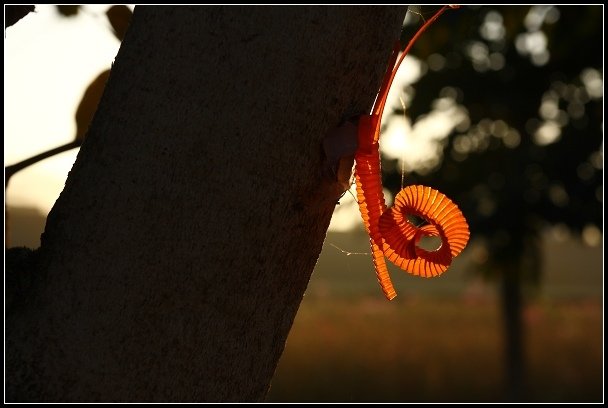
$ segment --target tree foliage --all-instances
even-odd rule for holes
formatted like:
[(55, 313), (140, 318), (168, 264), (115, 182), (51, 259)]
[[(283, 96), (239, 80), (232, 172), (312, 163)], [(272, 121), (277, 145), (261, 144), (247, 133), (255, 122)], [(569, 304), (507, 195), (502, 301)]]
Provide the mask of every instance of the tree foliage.
[[(426, 73), (408, 92), (415, 94), (406, 114), (414, 121), (420, 120), (429, 112), (440, 108), (440, 99), (466, 109), (468, 118), (459, 124), (442, 143), (440, 152), (444, 159), (433, 168), (408, 175), (408, 182), (427, 184), (439, 189), (459, 203), (471, 226), (472, 238), (483, 244), (491, 261), (500, 262), (530, 252), (532, 264), (539, 264), (536, 236), (547, 226), (567, 226), (571, 231), (581, 234), (587, 227), (602, 229), (602, 54), (602, 6), (471, 6), (449, 13), (418, 42), (413, 52), (425, 64)], [(386, 185), (395, 192), (399, 187), (401, 173), (396, 171), (386, 176)], [(538, 266), (527, 270), (528, 278), (538, 279)], [(392, 162), (384, 167), (399, 169)], [(403, 115), (403, 111), (394, 111), (395, 115)]]

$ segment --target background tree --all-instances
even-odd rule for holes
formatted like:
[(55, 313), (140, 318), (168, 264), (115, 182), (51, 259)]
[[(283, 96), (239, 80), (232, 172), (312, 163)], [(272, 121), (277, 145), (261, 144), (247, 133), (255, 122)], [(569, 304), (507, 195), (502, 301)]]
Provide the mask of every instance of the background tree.
[[(499, 282), (504, 316), (506, 377), (509, 400), (522, 398), (525, 379), (525, 358), (522, 310), (525, 299), (523, 287), (540, 282), (540, 233), (550, 226), (567, 229), (595, 240), (602, 228), (603, 111), (602, 107), (603, 31), (601, 6), (471, 6), (446, 15), (440, 24), (420, 39), (412, 53), (423, 60), (426, 73), (413, 87), (404, 91), (413, 98), (406, 113), (414, 122), (424, 120), (428, 113), (457, 108), (466, 113), (450, 134), (437, 145), (438, 158), (407, 177), (409, 184), (419, 183), (436, 187), (458, 203), (470, 223), (473, 243), (489, 258), (485, 268), (475, 268)], [(401, 175), (400, 166), (385, 160), (386, 177), (386, 184), (394, 193), (400, 189)], [(403, 110), (395, 110), (395, 115), (402, 116)]]
[(255, 401), (263, 399), (320, 249), (340, 187), (324, 173), (323, 137), (346, 117), (369, 110), (405, 13), (405, 7), (137, 7), (94, 119), (62, 193), (48, 218), (40, 249), (26, 259), (35, 264), (8, 289), (14, 296), (6, 320), (6, 393), (8, 401)]

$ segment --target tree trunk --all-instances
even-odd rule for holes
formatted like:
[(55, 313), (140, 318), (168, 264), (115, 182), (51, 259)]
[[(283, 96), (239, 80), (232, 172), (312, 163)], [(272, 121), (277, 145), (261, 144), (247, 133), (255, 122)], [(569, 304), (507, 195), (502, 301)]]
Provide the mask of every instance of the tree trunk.
[(323, 174), (322, 138), (345, 117), (369, 111), (407, 8), (401, 7), (137, 7), (127, 34), (116, 58), (104, 96), (61, 195), (48, 217), (31, 288), (6, 317), (6, 401), (145, 401), (150, 402), (263, 401), (320, 250), (339, 191), (339, 183)]
[(520, 267), (519, 263), (515, 262), (509, 266), (506, 266), (500, 275), (501, 277), (501, 287), (502, 291), (501, 295), (503, 316), (505, 335), (505, 352), (507, 400), (513, 402), (522, 400), (523, 395), (524, 375), (523, 324), (522, 319), (523, 301), (521, 275)]

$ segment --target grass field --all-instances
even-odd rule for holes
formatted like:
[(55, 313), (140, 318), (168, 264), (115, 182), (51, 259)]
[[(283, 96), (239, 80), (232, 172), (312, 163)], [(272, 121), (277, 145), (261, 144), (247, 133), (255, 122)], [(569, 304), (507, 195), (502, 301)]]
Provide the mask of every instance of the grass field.
[[(293, 326), (267, 398), (271, 402), (505, 402), (503, 337), (501, 313), (494, 285), (475, 278), (457, 266), (438, 280), (421, 280), (393, 271), (392, 276), (399, 295), (392, 303), (384, 299), (375, 280), (368, 256), (346, 255), (327, 244), (320, 258)], [(549, 256), (557, 254), (566, 258), (548, 261), (542, 286), (528, 299), (524, 313), (526, 370), (524, 400), (531, 402), (603, 402), (603, 281), (601, 251), (590, 251), (569, 243), (568, 247), (546, 247)], [(355, 242), (354, 234), (340, 236), (333, 234), (326, 240), (350, 251), (365, 251), (366, 240)]]
[[(391, 275), (399, 295), (392, 303), (384, 300), (375, 278), (369, 255), (347, 255), (330, 244), (351, 252), (369, 252), (368, 241), (364, 233), (329, 234), (288, 339), (284, 353), (277, 368), (267, 400), (271, 402), (499, 402), (504, 400), (503, 339), (500, 313), (494, 285), (483, 281), (465, 267), (469, 248), (458, 257), (448, 272), (438, 279), (417, 279), (391, 268)], [(529, 299), (524, 313), (525, 329), (525, 352), (527, 360), (525, 399), (531, 402), (602, 402), (603, 395), (603, 257), (601, 248), (587, 248), (575, 241), (547, 242), (544, 247), (544, 267), (541, 285)], [(11, 232), (13, 245), (38, 246), (44, 218), (31, 209), (9, 211), (15, 226)]]
[[(389, 303), (378, 297), (355, 299), (306, 299), (301, 306), (273, 381), (267, 401), (274, 402), (499, 402), (504, 398), (502, 341), (499, 311), (495, 301), (468, 302), (457, 299), (410, 298)], [(525, 314), (527, 371), (525, 399), (532, 402), (601, 402), (603, 397), (602, 305), (600, 301), (541, 302), (527, 306)]]

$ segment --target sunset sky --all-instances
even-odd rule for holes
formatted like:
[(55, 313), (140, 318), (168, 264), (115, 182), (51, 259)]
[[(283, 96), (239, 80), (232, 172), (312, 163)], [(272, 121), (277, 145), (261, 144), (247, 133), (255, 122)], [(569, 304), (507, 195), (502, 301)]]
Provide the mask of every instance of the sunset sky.
[[(100, 5), (85, 6), (76, 17), (67, 18), (60, 15), (55, 6), (37, 5), (35, 13), (31, 13), (5, 31), (4, 54), (4, 129), (5, 167), (47, 150), (72, 141), (76, 130), (74, 115), (85, 88), (99, 73), (109, 67), (118, 50), (119, 43), (112, 33), (104, 13), (108, 6)], [(11, 180), (5, 196), (6, 203), (11, 206), (35, 207), (46, 215), (61, 191), (68, 173), (76, 157), (77, 149), (69, 151), (40, 162), (16, 174)]]
[[(73, 140), (76, 129), (74, 115), (84, 90), (97, 75), (109, 67), (119, 49), (119, 42), (114, 36), (105, 14), (109, 5), (93, 5), (83, 6), (77, 16), (67, 18), (60, 15), (55, 6), (37, 5), (36, 10), (5, 31), (5, 165), (10, 165)], [(11, 180), (5, 198), (6, 205), (36, 208), (45, 216), (62, 190), (66, 177), (76, 158), (77, 148), (40, 162), (16, 174)], [(381, 147), (388, 156), (405, 160), (407, 170), (422, 164), (434, 155), (434, 144), (449, 133), (450, 126), (454, 126), (452, 118), (459, 114), (448, 109), (438, 113), (426, 125), (433, 124), (431, 129), (422, 122), (413, 126), (407, 117), (394, 118), (384, 133)], [(421, 67), (416, 57), (408, 57), (404, 61), (389, 95), (386, 112), (390, 112), (390, 106), (406, 105), (410, 96), (403, 92), (404, 87), (417, 80), (421, 73)], [(349, 230), (360, 223), (357, 205), (348, 193), (338, 207), (330, 229)], [(407, 150), (409, 154), (405, 156), (402, 152)]]

